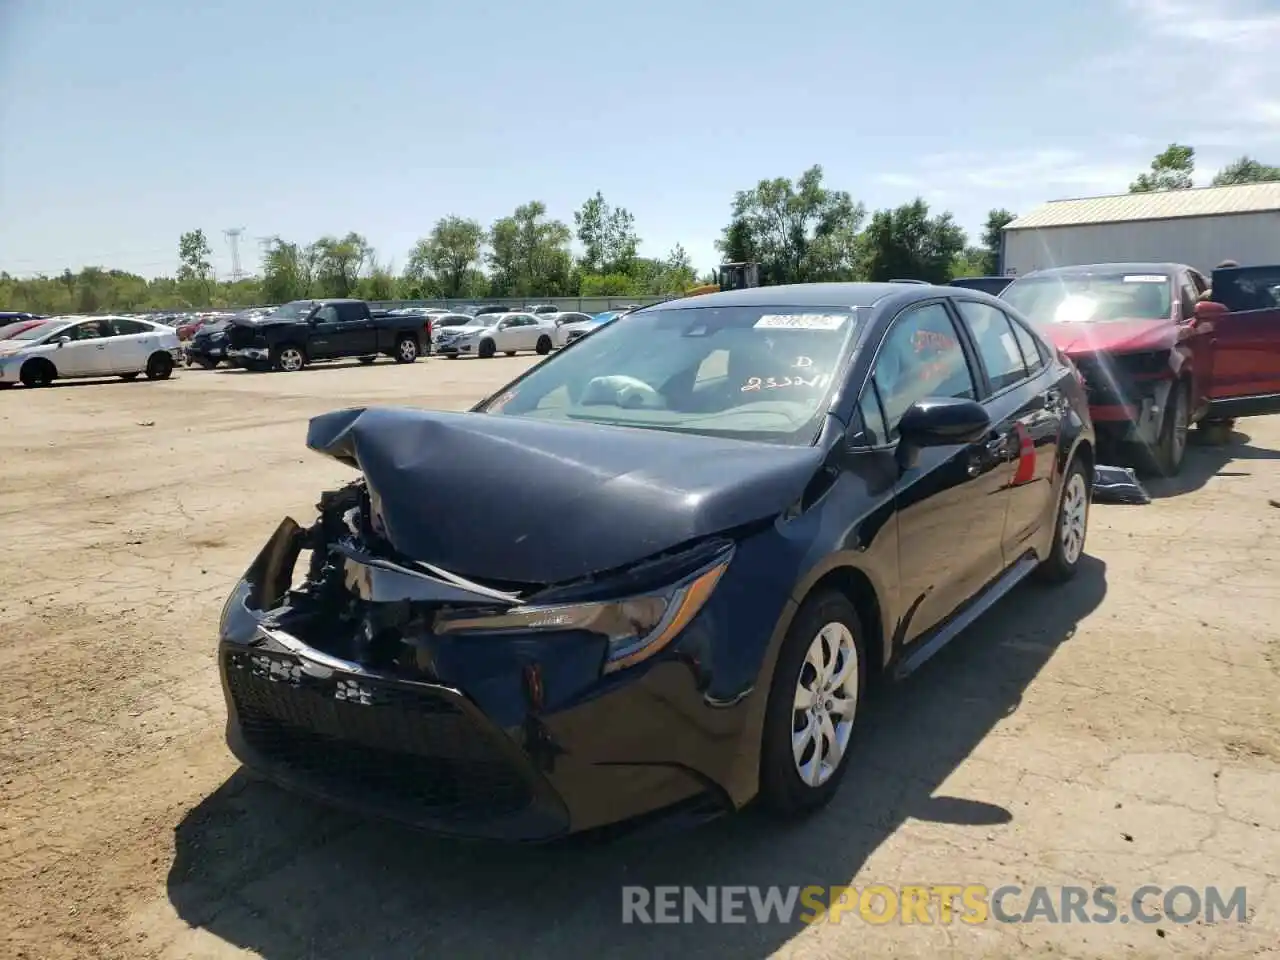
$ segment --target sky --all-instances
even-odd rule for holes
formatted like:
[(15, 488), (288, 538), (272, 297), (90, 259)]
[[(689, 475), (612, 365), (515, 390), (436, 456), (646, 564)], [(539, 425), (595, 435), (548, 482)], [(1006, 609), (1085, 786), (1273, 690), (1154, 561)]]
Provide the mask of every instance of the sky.
[(220, 276), (232, 269), (226, 229), (243, 227), (242, 266), (256, 269), (261, 237), (303, 242), (355, 229), (396, 266), (439, 217), (456, 214), (489, 223), (534, 198), (565, 222), (595, 190), (633, 213), (645, 255), (660, 256), (681, 243), (701, 271), (711, 268), (735, 191), (821, 163), (829, 187), (845, 190), (872, 210), (923, 197), (935, 211), (950, 210), (975, 242), (989, 208), (1026, 212), (1044, 200), (1119, 192), (1171, 141), (1197, 147), (1198, 184), (1241, 153), (1280, 164), (1280, 0), (1086, 0), (1062, 5), (1015, 0), (779, 3), (775, 0), (655, 0), (631, 5), (582, 0), (448, 0), (215, 0), (195, 6), (164, 0), (0, 0), (0, 270), (23, 276), (97, 264), (155, 276), (176, 271), (178, 234), (199, 227), (209, 236)]

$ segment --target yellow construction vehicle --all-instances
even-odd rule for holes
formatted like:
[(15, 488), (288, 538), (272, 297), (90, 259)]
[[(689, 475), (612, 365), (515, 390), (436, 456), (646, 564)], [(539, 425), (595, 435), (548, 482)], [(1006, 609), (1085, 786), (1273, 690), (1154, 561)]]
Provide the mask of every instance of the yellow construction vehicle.
[(748, 288), (760, 286), (759, 271), (759, 264), (754, 262), (723, 263), (717, 270), (719, 281), (715, 283), (704, 284), (685, 291), (684, 296), (694, 296), (729, 290)]

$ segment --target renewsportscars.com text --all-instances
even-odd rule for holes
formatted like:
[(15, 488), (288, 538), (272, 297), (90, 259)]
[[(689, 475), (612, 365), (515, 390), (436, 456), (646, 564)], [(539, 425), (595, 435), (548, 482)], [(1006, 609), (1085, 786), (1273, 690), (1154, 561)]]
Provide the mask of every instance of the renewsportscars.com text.
[(1115, 886), (1047, 886), (934, 884), (906, 885), (771, 887), (749, 886), (691, 887), (669, 886), (623, 886), (622, 891), (622, 920), (624, 924), (755, 923), (840, 923), (847, 919), (874, 924), (898, 923), (928, 925), (1002, 923), (1175, 923), (1247, 921), (1246, 888), (1235, 888), (1145, 885), (1123, 894)]

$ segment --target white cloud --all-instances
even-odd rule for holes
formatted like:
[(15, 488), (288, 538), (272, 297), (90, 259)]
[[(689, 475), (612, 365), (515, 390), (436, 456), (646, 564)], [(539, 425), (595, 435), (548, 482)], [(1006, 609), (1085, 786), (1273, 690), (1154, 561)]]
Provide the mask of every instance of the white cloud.
[(1101, 132), (1089, 152), (1052, 146), (1011, 153), (951, 152), (927, 156), (875, 180), (886, 187), (922, 192), (929, 188), (956, 198), (960, 219), (976, 222), (981, 210), (998, 205), (1024, 212), (1044, 200), (1122, 192), (1168, 142), (1168, 135), (1158, 136), (1154, 129), (1178, 131), (1172, 139), (1197, 147), (1198, 181), (1205, 184), (1213, 171), (1244, 152), (1271, 163), (1268, 144), (1280, 144), (1280, 10), (1258, 7), (1259, 0), (1112, 0), (1131, 28), (1110, 33), (1130, 36), (1073, 69), (1074, 95), (1098, 95), (1098, 91), (1121, 91), (1124, 102), (1143, 105), (1142, 120), (1152, 122), (1151, 131)]
[(1205, 120), (1222, 146), (1246, 148), (1255, 143), (1280, 138), (1280, 105), (1275, 96), (1280, 87), (1280, 11), (1263, 9), (1248, 0), (1123, 0), (1123, 5), (1135, 19), (1139, 40), (1109, 57), (1112, 80), (1132, 85), (1132, 89), (1156, 101), (1164, 111), (1179, 111), (1193, 123)]

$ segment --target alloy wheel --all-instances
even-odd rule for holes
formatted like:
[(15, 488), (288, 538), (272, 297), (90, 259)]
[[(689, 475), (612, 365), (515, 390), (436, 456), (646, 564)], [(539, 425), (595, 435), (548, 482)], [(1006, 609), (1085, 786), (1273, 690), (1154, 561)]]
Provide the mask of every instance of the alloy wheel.
[(301, 351), (294, 347), (288, 347), (281, 351), (279, 361), (282, 370), (288, 372), (296, 372), (302, 369), (304, 362)]
[(418, 351), (416, 345), (413, 340), (407, 338), (402, 340), (399, 345), (399, 354), (401, 361), (410, 362), (416, 359)]
[(839, 768), (850, 739), (858, 703), (859, 674), (858, 649), (851, 631), (841, 622), (831, 622), (822, 627), (811, 642), (798, 678), (793, 703), (792, 748), (796, 768), (803, 782), (810, 787), (819, 787), (830, 779)]
[(1087, 530), (1088, 504), (1088, 495), (1084, 476), (1077, 470), (1070, 475), (1063, 498), (1060, 521), (1060, 536), (1064, 558), (1067, 564), (1074, 565), (1082, 554)]

